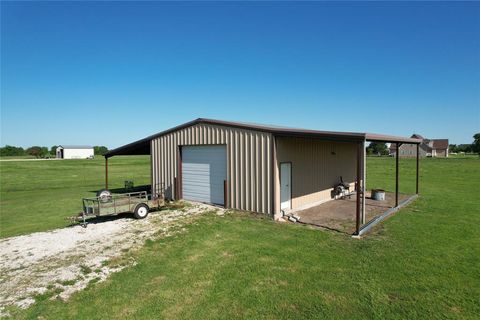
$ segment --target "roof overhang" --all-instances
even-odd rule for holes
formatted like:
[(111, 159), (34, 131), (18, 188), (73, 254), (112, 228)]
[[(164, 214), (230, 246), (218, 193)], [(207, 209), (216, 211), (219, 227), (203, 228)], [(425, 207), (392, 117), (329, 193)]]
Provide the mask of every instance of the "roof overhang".
[(323, 131), (303, 129), (281, 127), (257, 124), (253, 124), (201, 118), (183, 124), (120, 147), (107, 152), (104, 156), (107, 158), (118, 155), (150, 155), (150, 144), (151, 140), (178, 130), (198, 124), (202, 123), (216, 125), (259, 131), (271, 133), (276, 136), (289, 137), (318, 138), (326, 140), (355, 142), (368, 141), (387, 142), (417, 144), (421, 143), (421, 139), (417, 139), (395, 136), (366, 133)]
[(366, 133), (364, 138), (368, 141), (380, 142), (397, 143), (415, 144), (419, 144), (423, 141), (420, 139), (411, 138), (395, 136), (378, 134)]
[(149, 139), (145, 138), (128, 144), (109, 151), (104, 155), (105, 158), (109, 158), (113, 156), (122, 155), (150, 155), (150, 143), (151, 139)]
[(57, 148), (68, 149), (93, 149), (93, 146), (79, 145), (58, 145)]

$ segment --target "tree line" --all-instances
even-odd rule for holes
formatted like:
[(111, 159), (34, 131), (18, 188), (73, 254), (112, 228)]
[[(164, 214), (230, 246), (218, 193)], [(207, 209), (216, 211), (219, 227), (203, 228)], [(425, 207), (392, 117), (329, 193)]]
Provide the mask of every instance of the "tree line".
[(462, 153), (460, 152), (467, 153), (475, 153), (480, 155), (480, 133), (476, 133), (473, 137), (474, 141), (470, 144), (460, 144), (458, 145), (454, 144), (450, 144), (449, 147), (449, 152), (452, 153)]
[[(458, 153), (462, 152), (467, 153), (473, 153), (480, 154), (480, 133), (478, 133), (473, 136), (474, 141), (470, 144), (458, 144), (460, 145), (452, 144), (449, 145), (449, 153)], [(389, 155), (389, 150), (385, 143), (377, 142), (371, 142), (366, 149), (368, 155)]]
[[(37, 158), (56, 158), (56, 150), (58, 146), (53, 146), (49, 148), (44, 146), (33, 146), (25, 149), (21, 147), (7, 145), (3, 147), (0, 147), (0, 156), (4, 157), (7, 156), (33, 156)], [(104, 146), (94, 146), (94, 155), (103, 155), (108, 152), (108, 148)]]
[[(34, 146), (24, 149), (21, 147), (7, 145), (0, 148), (0, 156), (23, 156), (30, 155), (39, 158), (56, 157), (56, 150), (58, 146), (52, 146), (49, 150), (48, 147)], [(470, 144), (461, 144), (457, 145), (453, 144), (449, 144), (449, 152), (457, 153), (461, 152), (470, 153), (476, 153), (480, 154), (480, 133), (478, 133), (473, 136), (474, 141)], [(389, 155), (389, 149), (385, 143), (377, 142), (371, 142), (366, 149), (368, 155)], [(108, 152), (108, 148), (104, 146), (94, 146), (94, 155), (103, 155)]]

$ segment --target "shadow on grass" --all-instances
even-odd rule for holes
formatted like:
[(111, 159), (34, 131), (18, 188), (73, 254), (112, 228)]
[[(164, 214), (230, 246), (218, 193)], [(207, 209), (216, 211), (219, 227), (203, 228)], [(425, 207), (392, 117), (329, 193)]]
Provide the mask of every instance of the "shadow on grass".
[(334, 232), (342, 234), (351, 236), (353, 234), (349, 232), (325, 225), (320, 224), (310, 223), (299, 221), (297, 221), (297, 223), (305, 226), (308, 226)]

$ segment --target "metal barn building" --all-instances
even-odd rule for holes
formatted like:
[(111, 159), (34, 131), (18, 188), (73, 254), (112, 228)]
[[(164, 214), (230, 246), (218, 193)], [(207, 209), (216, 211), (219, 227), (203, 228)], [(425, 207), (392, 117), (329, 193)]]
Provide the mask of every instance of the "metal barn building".
[[(206, 119), (200, 118), (110, 151), (106, 155), (106, 183), (108, 188), (108, 158), (118, 155), (151, 155), (151, 177), (152, 193), (160, 186), (165, 187), (165, 198), (170, 199), (182, 199), (215, 204), (231, 208), (268, 214), (276, 218), (281, 217), (284, 212), (310, 206), (331, 200), (333, 187), (341, 178), (354, 187), (359, 180), (361, 184), (355, 188), (360, 191), (364, 190), (365, 176), (365, 141), (375, 141), (419, 144), (418, 139), (363, 133), (333, 132), (287, 128), (283, 127)], [(358, 204), (357, 215), (361, 215), (362, 205), (361, 198)]]
[(64, 145), (62, 146), (58, 146), (56, 150), (56, 158), (63, 159), (86, 159), (93, 158), (94, 156), (94, 150), (92, 146), (69, 145)]

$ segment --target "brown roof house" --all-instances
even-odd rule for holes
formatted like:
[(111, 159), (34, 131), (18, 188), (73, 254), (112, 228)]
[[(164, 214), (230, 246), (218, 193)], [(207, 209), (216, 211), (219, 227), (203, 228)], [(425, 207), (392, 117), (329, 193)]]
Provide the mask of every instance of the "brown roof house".
[[(449, 147), (449, 139), (428, 139), (418, 134), (413, 134), (410, 138), (420, 139), (423, 141), (419, 146), (420, 157), (448, 157)], [(412, 144), (401, 144), (399, 148), (400, 157), (416, 157), (416, 145)], [(390, 146), (390, 156), (396, 156), (396, 144), (392, 143)]]

